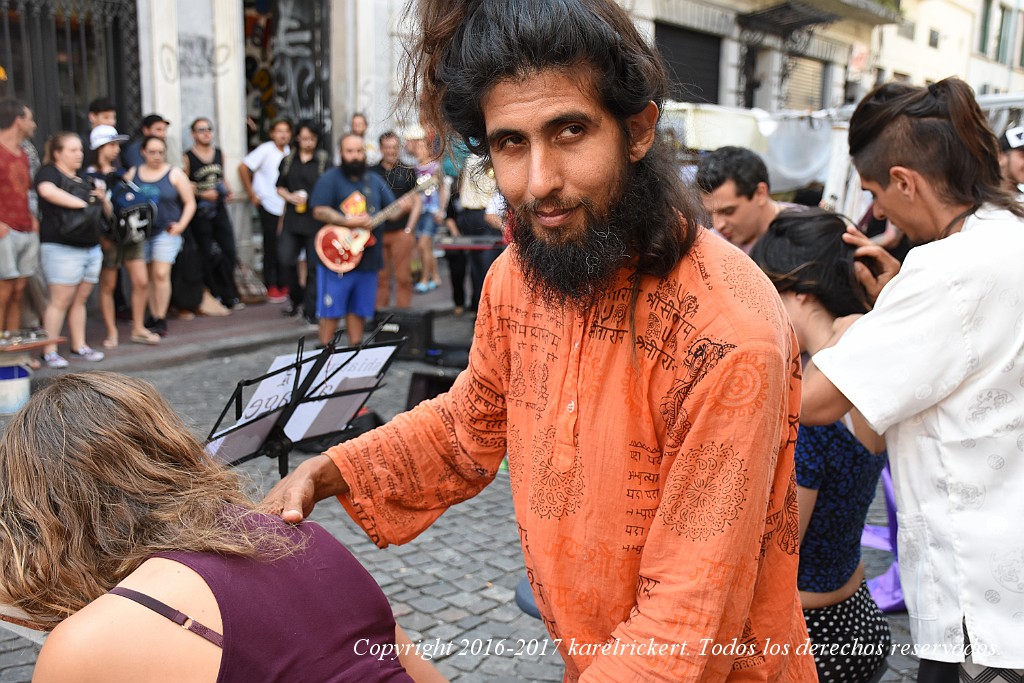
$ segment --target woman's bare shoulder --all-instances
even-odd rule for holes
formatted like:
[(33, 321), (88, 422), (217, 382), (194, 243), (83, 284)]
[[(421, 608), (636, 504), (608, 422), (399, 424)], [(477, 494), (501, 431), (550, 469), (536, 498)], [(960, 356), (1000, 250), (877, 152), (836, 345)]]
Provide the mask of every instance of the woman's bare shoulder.
[[(216, 681), (222, 651), (218, 647), (136, 602), (117, 595), (106, 594), (98, 598), (60, 624), (47, 639), (37, 661), (33, 682), (112, 683), (144, 680), (157, 682), (165, 675), (167, 681)], [(184, 566), (169, 560), (151, 559), (123, 581), (122, 585), (151, 596), (195, 618), (217, 632), (222, 632), (219, 612), (212, 594), (199, 576)]]
[(112, 677), (120, 668), (120, 658), (128, 656), (127, 644), (124, 639), (132, 637), (130, 624), (121, 619), (115, 606), (103, 598), (93, 602), (58, 625), (47, 638), (37, 659), (33, 676), (33, 683), (88, 683), (121, 679)]

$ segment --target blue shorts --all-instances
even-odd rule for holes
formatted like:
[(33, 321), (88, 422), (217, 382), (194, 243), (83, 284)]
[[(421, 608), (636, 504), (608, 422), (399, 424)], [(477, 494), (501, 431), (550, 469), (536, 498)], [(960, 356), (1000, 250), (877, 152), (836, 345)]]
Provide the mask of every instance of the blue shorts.
[(351, 313), (368, 320), (374, 316), (377, 290), (378, 274), (374, 272), (350, 272), (343, 275), (334, 272), (318, 263), (317, 278), (317, 318), (340, 319)]
[(428, 236), (433, 237), (437, 235), (438, 231), (438, 225), (435, 220), (433, 214), (428, 212), (421, 215), (417, 223), (415, 230), (415, 236), (418, 238), (422, 236)]
[(146, 240), (144, 250), (144, 258), (147, 264), (154, 261), (165, 263), (173, 264), (181, 248), (183, 240), (182, 235), (171, 235), (165, 230)]
[(84, 282), (94, 284), (98, 283), (102, 259), (102, 251), (98, 244), (92, 247), (76, 247), (55, 243), (44, 242), (40, 246), (41, 266), (46, 281), (50, 284), (69, 286), (76, 286)]

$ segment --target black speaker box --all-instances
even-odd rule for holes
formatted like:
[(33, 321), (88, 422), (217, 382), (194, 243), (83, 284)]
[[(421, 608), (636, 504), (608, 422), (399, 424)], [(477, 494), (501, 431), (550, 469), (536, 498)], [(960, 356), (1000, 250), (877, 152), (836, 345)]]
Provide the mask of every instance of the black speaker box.
[(373, 340), (378, 342), (396, 340), (405, 337), (406, 341), (397, 352), (396, 358), (406, 360), (422, 360), (426, 358), (427, 352), (433, 345), (433, 311), (427, 310), (401, 309), (383, 309), (378, 311), (369, 330), (375, 329), (379, 324), (390, 316), (388, 321)]
[(416, 372), (412, 375), (407, 396), (406, 410), (410, 410), (423, 401), (437, 396), (450, 390), (458, 374), (454, 371), (439, 370), (432, 373)]

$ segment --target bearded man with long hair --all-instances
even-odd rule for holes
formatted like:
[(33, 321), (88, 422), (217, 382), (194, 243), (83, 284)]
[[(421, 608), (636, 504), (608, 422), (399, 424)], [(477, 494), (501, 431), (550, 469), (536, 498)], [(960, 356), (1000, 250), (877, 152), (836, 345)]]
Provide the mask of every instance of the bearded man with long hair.
[(566, 663), (565, 680), (642, 681), (811, 680), (815, 676), (812, 658), (796, 650), (807, 639), (796, 588), (798, 530), (793, 465), (799, 369), (795, 339), (776, 291), (744, 254), (698, 225), (698, 201), (682, 187), (657, 124), (667, 89), (666, 67), (623, 9), (611, 0), (555, 0), (536, 2), (422, 0), (414, 5), (421, 36), (410, 54), (409, 83), (425, 123), (485, 158), (509, 207), (510, 249), (495, 261), (485, 281), (468, 368), (447, 394), (426, 402), (383, 427), (308, 461), (270, 493), (265, 505), (290, 521), (299, 521), (321, 499), (334, 494), (378, 545), (408, 542), (454, 504), (473, 496), (493, 480), (506, 453), (525, 562), (538, 608)]

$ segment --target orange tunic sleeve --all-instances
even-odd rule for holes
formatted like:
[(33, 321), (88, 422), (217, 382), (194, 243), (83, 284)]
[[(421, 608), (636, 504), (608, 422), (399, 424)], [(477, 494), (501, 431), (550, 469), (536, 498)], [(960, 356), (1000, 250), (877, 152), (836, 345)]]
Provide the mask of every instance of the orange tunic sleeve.
[[(500, 387), (501, 373), (493, 353), (485, 354), (478, 343), (473, 345), (467, 370), (461, 373), (448, 393), (422, 403), (411, 411), (399, 415), (387, 424), (355, 439), (330, 448), (326, 453), (340, 470), (351, 492), (338, 500), (379, 547), (408, 542), (428, 527), (450, 506), (474, 496), (492, 481), (506, 452), (506, 432), (507, 420), (504, 391)], [(482, 300), (477, 325), (487, 324)]]
[[(755, 340), (736, 347), (702, 383), (707, 392), (693, 397), (700, 408), (676, 454), (641, 559), (636, 601), (630, 615), (612, 631), (611, 647), (597, 656), (582, 674), (579, 681), (792, 681), (815, 680), (813, 660), (794, 651), (807, 638), (803, 618), (795, 601), (792, 572), (773, 572), (781, 553), (796, 552), (787, 536), (795, 532), (795, 509), (789, 510), (793, 520), (765, 514), (767, 509), (787, 514), (786, 503), (793, 487), (789, 416), (799, 404), (798, 383), (788, 381), (791, 360), (784, 357), (777, 345)], [(789, 653), (773, 650), (769, 638)]]

